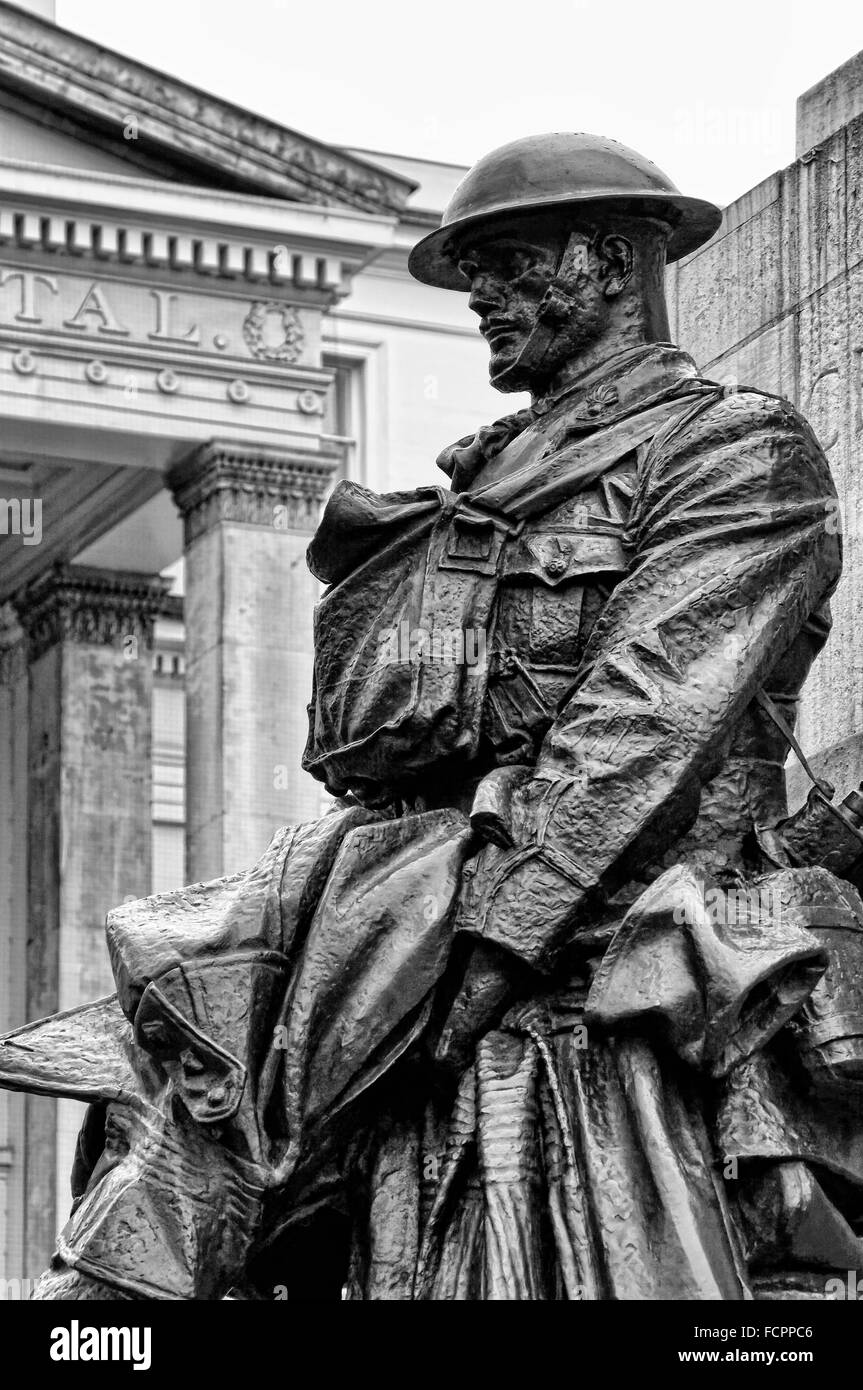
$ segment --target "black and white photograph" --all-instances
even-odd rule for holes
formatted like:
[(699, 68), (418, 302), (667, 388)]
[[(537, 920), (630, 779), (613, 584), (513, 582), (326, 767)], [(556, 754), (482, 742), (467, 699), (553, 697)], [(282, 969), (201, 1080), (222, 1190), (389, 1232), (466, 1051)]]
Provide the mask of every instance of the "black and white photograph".
[(863, 21), (843, 0), (636, 3), (340, 0), (311, 11), (296, 0), (0, 0), (0, 1331), (27, 1333), (27, 1367), (58, 1380), (99, 1367), (257, 1384), (256, 1360), (298, 1343), (314, 1364), (373, 1328), (363, 1314), (296, 1303), (534, 1302), (596, 1304), (554, 1316), (557, 1335), (590, 1344), (575, 1365), (662, 1375), (686, 1363), (829, 1369), (838, 1353), (853, 1359), (863, 1263)]

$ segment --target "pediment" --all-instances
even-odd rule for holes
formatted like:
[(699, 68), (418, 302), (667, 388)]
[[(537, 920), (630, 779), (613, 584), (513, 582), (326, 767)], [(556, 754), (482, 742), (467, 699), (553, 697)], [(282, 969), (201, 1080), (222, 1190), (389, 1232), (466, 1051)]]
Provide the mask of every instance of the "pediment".
[[(56, 133), (56, 144), (69, 156), (76, 141), (92, 153), (89, 161), (116, 160), (119, 167), (163, 180), (284, 198), (289, 201), (375, 212), (399, 212), (416, 185), (408, 179), (273, 122), (112, 51), (0, 0), (0, 105), (23, 130), (22, 122)], [(134, 110), (134, 134), (128, 130), (130, 110)]]

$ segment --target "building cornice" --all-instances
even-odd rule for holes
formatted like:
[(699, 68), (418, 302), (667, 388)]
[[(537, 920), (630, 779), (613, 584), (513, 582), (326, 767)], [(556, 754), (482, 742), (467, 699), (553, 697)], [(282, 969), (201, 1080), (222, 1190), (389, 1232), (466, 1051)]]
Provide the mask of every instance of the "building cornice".
[(370, 211), (399, 210), (416, 186), (412, 181), (332, 148), (89, 41), (12, 5), (0, 2), (0, 84), (60, 113), (82, 127), (114, 131), (120, 148), (131, 117), (135, 123), (135, 150), (125, 149), (131, 163), (139, 147), (143, 155), (152, 150), (175, 161), (179, 172), (186, 179), (200, 171), (200, 182), (210, 181), (221, 187), (263, 190), (289, 200), (348, 206)]
[(214, 439), (191, 453), (174, 468), (167, 479), (177, 505), (184, 517), (186, 546), (220, 522), (234, 522), (279, 531), (308, 532), (316, 528), (322, 504), (343, 456), (338, 445), (330, 442), (326, 452), (283, 451)]
[(34, 661), (52, 646), (63, 641), (102, 645), (125, 644), (130, 654), (137, 654), (138, 643), (148, 649), (152, 646), (154, 621), (164, 610), (170, 582), (159, 577), (118, 572), (81, 566), (57, 565), (38, 577), (15, 596), (14, 609), (26, 635), (29, 661)]
[(286, 203), (276, 199), (186, 187), (162, 181), (86, 172), (0, 159), (0, 244), (25, 254), (46, 253), (69, 262), (69, 268), (90, 261), (219, 278), (285, 286), (313, 294), (338, 295), (347, 291), (348, 278), (375, 256), (395, 244), (396, 217), (366, 214), (356, 211)]

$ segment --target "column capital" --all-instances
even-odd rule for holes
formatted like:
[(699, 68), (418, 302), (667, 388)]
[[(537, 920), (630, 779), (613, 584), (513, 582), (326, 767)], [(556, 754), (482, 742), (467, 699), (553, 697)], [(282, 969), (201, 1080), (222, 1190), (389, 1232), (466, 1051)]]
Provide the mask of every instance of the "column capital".
[(235, 522), (285, 531), (312, 532), (317, 525), (322, 504), (343, 456), (340, 447), (332, 443), (319, 451), (279, 449), (214, 439), (201, 446), (175, 466), (166, 481), (184, 518), (186, 546), (220, 522)]
[(170, 583), (162, 577), (61, 564), (39, 576), (16, 595), (13, 606), (28, 640), (28, 652), (31, 663), (57, 642), (65, 641), (103, 645), (133, 639), (148, 648), (152, 646), (154, 621), (164, 609)]

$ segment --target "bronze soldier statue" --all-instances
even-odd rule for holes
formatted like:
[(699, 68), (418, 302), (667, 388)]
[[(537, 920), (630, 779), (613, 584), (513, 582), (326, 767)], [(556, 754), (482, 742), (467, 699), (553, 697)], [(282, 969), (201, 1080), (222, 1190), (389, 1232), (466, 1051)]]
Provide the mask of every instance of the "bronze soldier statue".
[(461, 182), (439, 228), (413, 249), (410, 269), (423, 282), (467, 293), (491, 352), (491, 382), (502, 391), (529, 391), (532, 404), (446, 449), (438, 460), (451, 484), (380, 496), (350, 482), (337, 486), (309, 551), (310, 568), (327, 585), (316, 615), (315, 682), (305, 763), (337, 800), (320, 822), (283, 829), (249, 872), (119, 907), (107, 919), (117, 996), (17, 1031), (0, 1047), (0, 1084), (90, 1101), (73, 1179), (74, 1208), (39, 1298), (670, 1299), (825, 1298), (832, 1273), (863, 1266), (863, 918), (859, 795), (837, 805), (821, 782), (797, 817), (788, 818), (783, 771), (800, 687), (829, 630), (828, 600), (841, 572), (834, 489), (819, 442), (792, 406), (775, 395), (709, 381), (670, 339), (663, 270), (718, 230), (720, 211), (681, 194), (651, 162), (609, 139), (560, 133), (517, 141), (483, 158)]

